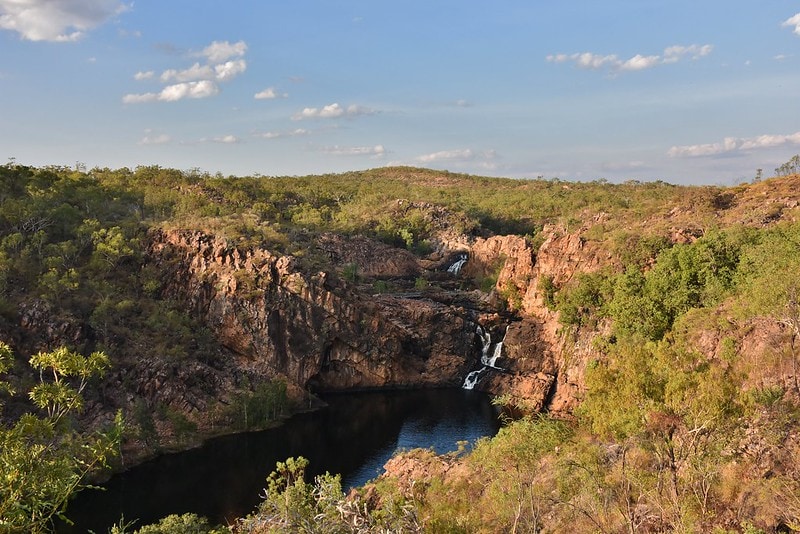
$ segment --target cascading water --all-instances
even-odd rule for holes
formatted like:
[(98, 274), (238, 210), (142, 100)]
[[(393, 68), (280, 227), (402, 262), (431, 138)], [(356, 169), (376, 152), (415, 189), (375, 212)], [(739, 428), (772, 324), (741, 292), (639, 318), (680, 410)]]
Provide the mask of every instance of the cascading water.
[(468, 254), (460, 254), (458, 260), (447, 269), (447, 272), (457, 276), (464, 265), (468, 259)]
[(485, 366), (477, 370), (469, 373), (465, 378), (462, 388), (468, 390), (472, 390), (477, 383), (480, 375), (489, 368)]
[[(496, 365), (497, 359), (501, 356), (502, 352), (503, 344), (505, 337), (505, 332), (502, 340), (495, 345), (493, 353), (491, 357), (485, 362), (485, 366), (500, 369)], [(508, 326), (506, 330), (507, 333)]]
[[(496, 366), (496, 362), (502, 353), (503, 340), (495, 344), (492, 351), (491, 334), (478, 325), (476, 332), (482, 341), (481, 368), (475, 371), (470, 372), (465, 378), (461, 388), (470, 390), (474, 388), (480, 377), (487, 369), (491, 368), (503, 370)], [(508, 327), (505, 328), (507, 333)], [(489, 357), (490, 351), (492, 355)], [(503, 338), (505, 340), (505, 333)]]

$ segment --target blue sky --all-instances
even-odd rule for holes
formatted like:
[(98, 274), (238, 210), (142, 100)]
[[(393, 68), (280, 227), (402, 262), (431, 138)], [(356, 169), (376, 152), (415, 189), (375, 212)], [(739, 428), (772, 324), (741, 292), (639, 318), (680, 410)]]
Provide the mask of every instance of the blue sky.
[(800, 2), (717, 0), (500, 1), (254, 1), (0, 0), (0, 157), (31, 165), (137, 166), (150, 164), (228, 174), (296, 175), (337, 172), (401, 164), (494, 176), (623, 181), (632, 179), (728, 185), (753, 178), (758, 167), (767, 176), (800, 150)]

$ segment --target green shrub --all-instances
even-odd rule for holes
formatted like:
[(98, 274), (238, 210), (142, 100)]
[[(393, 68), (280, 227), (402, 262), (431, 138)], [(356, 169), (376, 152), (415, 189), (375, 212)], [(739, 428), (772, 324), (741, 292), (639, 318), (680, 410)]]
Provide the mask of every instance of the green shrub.
[[(208, 520), (193, 513), (187, 513), (181, 515), (173, 514), (163, 518), (156, 524), (147, 525), (135, 531), (135, 534), (222, 534), (229, 533), (232, 531), (225, 527), (210, 527)], [(124, 530), (116, 529), (112, 529), (111, 534), (123, 534)]]
[(540, 276), (538, 281), (537, 288), (541, 293), (545, 304), (548, 309), (552, 310), (556, 310), (556, 301), (555, 297), (558, 290), (555, 284), (552, 276)]

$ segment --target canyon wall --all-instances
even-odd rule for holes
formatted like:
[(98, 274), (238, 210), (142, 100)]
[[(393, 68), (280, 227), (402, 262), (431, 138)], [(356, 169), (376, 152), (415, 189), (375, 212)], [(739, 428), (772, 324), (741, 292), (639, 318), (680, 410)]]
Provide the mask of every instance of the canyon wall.
[[(598, 332), (579, 332), (563, 336), (557, 313), (547, 307), (543, 280), (559, 288), (568, 282), (578, 273), (595, 271), (614, 262), (609, 252), (583, 239), (580, 230), (570, 233), (556, 225), (543, 229), (544, 241), (537, 249), (521, 236), (494, 236), (487, 239), (478, 239), (473, 243), (465, 273), (471, 276), (483, 277), (493, 270), (497, 273), (496, 292), (517, 315), (517, 319), (509, 324), (503, 342), (502, 355), (477, 384), (476, 388), (497, 395), (506, 395), (527, 411), (548, 411), (565, 417), (576, 407), (584, 387), (583, 374), (587, 363), (593, 356), (592, 340)], [(607, 327), (601, 324), (601, 331)]]
[[(275, 255), (264, 249), (241, 250), (220, 239), (194, 231), (154, 232), (149, 254), (160, 270), (168, 274), (167, 294), (184, 302), (196, 316), (201, 317), (223, 345), (239, 356), (246, 365), (271, 370), (301, 387), (322, 390), (365, 388), (457, 385), (475, 357), (475, 324), (467, 310), (426, 299), (387, 295), (372, 295), (356, 289), (355, 285), (321, 271), (311, 274), (302, 271), (293, 257)], [(348, 258), (353, 247), (367, 246), (363, 241), (336, 245), (336, 238), (329, 236), (324, 240), (331, 252)], [(385, 258), (392, 275), (404, 269), (417, 269), (405, 258)], [(373, 265), (368, 272), (379, 274)]]

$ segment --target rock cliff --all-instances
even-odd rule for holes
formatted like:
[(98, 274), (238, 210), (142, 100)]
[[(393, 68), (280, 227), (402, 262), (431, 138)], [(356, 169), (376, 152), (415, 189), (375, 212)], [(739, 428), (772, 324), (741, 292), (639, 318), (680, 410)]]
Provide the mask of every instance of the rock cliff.
[(549, 411), (564, 416), (569, 415), (576, 406), (584, 388), (583, 375), (586, 365), (593, 353), (591, 341), (597, 332), (578, 333), (577, 337), (562, 335), (557, 313), (547, 307), (543, 280), (558, 287), (566, 284), (578, 273), (595, 271), (614, 262), (611, 253), (582, 238), (582, 229), (570, 233), (557, 225), (543, 229), (543, 243), (537, 248), (521, 236), (496, 236), (475, 241), (470, 250), (470, 260), (465, 268), (466, 275), (481, 277), (496, 272), (497, 279), (494, 289), (517, 315), (517, 319), (509, 324), (503, 342), (503, 349), (494, 369), (489, 369), (475, 387), (496, 395), (507, 395), (517, 404), (531, 411)]
[[(153, 232), (149, 254), (160, 270), (169, 273), (168, 294), (182, 301), (207, 324), (224, 346), (237, 355), (246, 366), (261, 368), (286, 377), (298, 386), (319, 390), (363, 388), (457, 385), (475, 356), (475, 324), (467, 310), (423, 298), (368, 294), (338, 277), (322, 271), (310, 275), (298, 268), (297, 260), (290, 256), (277, 256), (264, 249), (241, 250), (218, 238), (194, 231)], [(360, 240), (345, 242), (334, 236), (325, 236), (323, 243), (327, 250), (348, 262), (354, 250), (368, 245)], [(417, 268), (407, 255), (396, 255), (395, 261), (386, 261), (388, 273), (381, 273), (376, 262), (366, 269), (373, 275), (413, 274)]]

